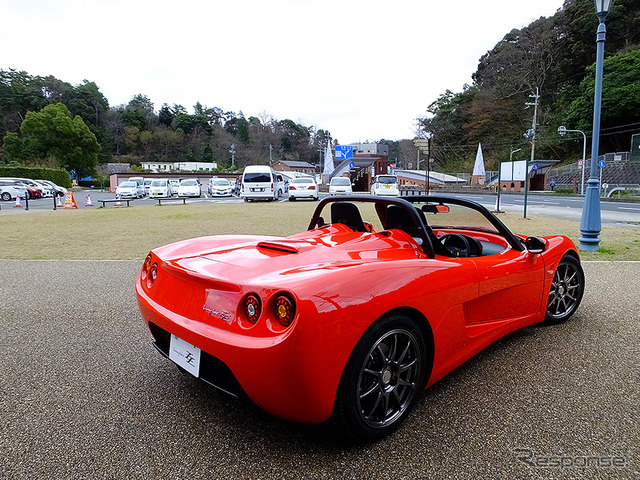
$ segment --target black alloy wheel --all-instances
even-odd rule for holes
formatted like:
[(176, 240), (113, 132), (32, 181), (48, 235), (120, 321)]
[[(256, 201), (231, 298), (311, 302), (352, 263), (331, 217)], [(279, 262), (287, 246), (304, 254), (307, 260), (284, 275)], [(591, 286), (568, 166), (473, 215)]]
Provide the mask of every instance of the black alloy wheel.
[(581, 301), (584, 292), (585, 282), (584, 273), (579, 261), (574, 257), (570, 255), (565, 255), (560, 262), (555, 272), (550, 291), (546, 315), (544, 323), (549, 324), (559, 324), (569, 319), (576, 311)]
[(424, 387), (427, 358), (422, 332), (412, 320), (402, 315), (388, 315), (380, 319), (367, 330), (354, 349), (344, 370), (337, 396), (336, 409), (337, 418), (341, 427), (352, 439), (368, 441), (384, 437), (394, 431), (403, 421), (411, 409), (419, 393)]

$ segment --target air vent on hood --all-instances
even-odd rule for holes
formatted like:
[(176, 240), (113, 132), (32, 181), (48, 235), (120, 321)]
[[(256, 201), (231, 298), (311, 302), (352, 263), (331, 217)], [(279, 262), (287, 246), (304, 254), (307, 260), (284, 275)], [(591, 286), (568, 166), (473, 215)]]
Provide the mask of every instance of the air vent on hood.
[(288, 244), (275, 242), (263, 242), (258, 242), (257, 247), (261, 249), (266, 249), (283, 253), (295, 254), (299, 253), (299, 249), (296, 246)]

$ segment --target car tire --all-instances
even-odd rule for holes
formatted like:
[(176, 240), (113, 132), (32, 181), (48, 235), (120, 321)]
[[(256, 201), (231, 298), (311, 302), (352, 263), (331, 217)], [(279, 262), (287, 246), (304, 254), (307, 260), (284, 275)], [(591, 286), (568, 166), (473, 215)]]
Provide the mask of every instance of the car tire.
[(551, 325), (559, 324), (569, 319), (576, 311), (583, 297), (585, 285), (585, 279), (583, 270), (578, 259), (571, 255), (565, 255), (559, 263), (555, 271), (549, 295), (546, 314), (543, 323)]
[(10, 201), (11, 199), (12, 198), (10, 193), (8, 192), (2, 192), (1, 197), (3, 201)]
[(338, 427), (351, 439), (361, 441), (372, 441), (388, 435), (396, 429), (407, 416), (425, 385), (427, 354), (423, 335), (419, 327), (409, 318), (403, 315), (391, 314), (380, 318), (363, 334), (349, 357), (341, 378), (335, 402), (334, 417)]
[(289, 196), (289, 201), (295, 201), (296, 199), (295, 197)]

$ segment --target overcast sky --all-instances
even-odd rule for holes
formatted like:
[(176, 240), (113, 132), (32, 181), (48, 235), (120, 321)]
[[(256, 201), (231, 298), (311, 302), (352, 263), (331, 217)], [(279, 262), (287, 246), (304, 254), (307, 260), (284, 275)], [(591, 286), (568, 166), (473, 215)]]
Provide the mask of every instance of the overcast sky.
[(195, 103), (243, 113), (247, 117), (268, 114), (279, 120), (288, 118), (305, 125), (328, 130), (340, 143), (414, 137), (416, 118), (425, 115), (428, 105), (447, 89), (458, 93), (476, 70), (479, 59), (513, 28), (522, 28), (541, 16), (552, 16), (562, 5), (564, 0), (384, 0), (58, 0), (0, 0), (0, 68), (22, 70), (31, 75), (52, 75), (75, 86), (85, 79), (95, 82), (112, 106), (126, 104), (138, 93), (148, 96), (158, 111), (163, 103), (180, 104), (192, 114)]

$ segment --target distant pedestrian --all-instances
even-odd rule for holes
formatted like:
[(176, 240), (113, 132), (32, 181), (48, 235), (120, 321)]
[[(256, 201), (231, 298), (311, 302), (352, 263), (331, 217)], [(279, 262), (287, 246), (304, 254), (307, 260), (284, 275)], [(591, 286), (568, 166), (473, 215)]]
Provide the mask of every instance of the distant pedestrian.
[(553, 180), (551, 180), (549, 184), (551, 190), (554, 191), (556, 186), (556, 182)]

